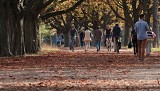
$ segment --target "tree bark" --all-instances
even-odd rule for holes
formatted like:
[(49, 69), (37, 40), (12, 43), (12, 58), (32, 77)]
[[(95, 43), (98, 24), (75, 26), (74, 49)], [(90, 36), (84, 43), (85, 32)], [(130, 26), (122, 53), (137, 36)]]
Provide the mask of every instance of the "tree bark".
[(130, 27), (127, 23), (129, 22), (125, 22), (125, 26), (124, 37), (123, 35), (124, 39), (124, 46), (127, 46), (128, 44), (129, 39), (128, 41), (130, 31)]
[(22, 16), (22, 12), (20, 8), (19, 1), (20, 0), (1, 0), (0, 3), (1, 5), (0, 6), (1, 10), (0, 8), (1, 15), (0, 20), (1, 25), (0, 28), (1, 35), (0, 33), (1, 40), (0, 42), (1, 56), (7, 56), (18, 55), (22, 55), (26, 52), (24, 52), (24, 47), (23, 43), (24, 45), (23, 36), (23, 25), (22, 20), (23, 22)]
[(158, 0), (154, 0), (153, 5), (153, 30), (155, 33), (156, 35), (157, 33), (157, 36), (154, 41), (153, 46), (154, 47), (159, 47), (159, 37), (158, 33), (159, 35), (158, 26), (158, 11), (159, 1)]
[(38, 27), (37, 22), (37, 18), (32, 15), (29, 15), (25, 17), (24, 26), (24, 32), (25, 38), (24, 36), (25, 42), (25, 47), (26, 53), (30, 54), (33, 53), (37, 53), (38, 52), (40, 48), (39, 43), (40, 43), (39, 38), (38, 34), (39, 36), (39, 31), (37, 25)]
[[(38, 17), (42, 10), (45, 8), (55, 0), (47, 0), (49, 1), (43, 0), (0, 0), (0, 39), (1, 37), (0, 46), (0, 56), (6, 56), (19, 55), (24, 55), (26, 50), (26, 53), (34, 53), (38, 52), (40, 48), (39, 31), (38, 27), (37, 22)], [(85, 0), (80, 0), (72, 7), (66, 10), (60, 11), (61, 13), (62, 14), (73, 10)], [(57, 12), (54, 13), (55, 15), (59, 12), (55, 13)], [(22, 7), (25, 7), (25, 10), (23, 10), (24, 8)]]
[(64, 47), (69, 47), (69, 37), (67, 32), (65, 33), (64, 34), (64, 40), (65, 38), (64, 43)]

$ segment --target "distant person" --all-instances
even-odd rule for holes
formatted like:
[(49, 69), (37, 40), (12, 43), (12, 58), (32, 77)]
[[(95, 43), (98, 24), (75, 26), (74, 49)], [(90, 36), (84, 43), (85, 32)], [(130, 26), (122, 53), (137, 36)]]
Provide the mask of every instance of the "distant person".
[(102, 36), (102, 30), (98, 27), (94, 34), (94, 38), (96, 42), (97, 53), (98, 52), (100, 51), (101, 42)]
[(112, 32), (113, 36), (112, 34), (113, 38), (114, 44), (114, 52), (118, 51), (116, 50), (116, 46), (120, 47), (119, 46), (119, 42), (117, 41), (120, 41), (121, 33), (121, 27), (120, 29), (119, 24), (115, 24), (115, 26), (113, 28)]
[(71, 47), (71, 42), (74, 41), (74, 48), (76, 44), (77, 31), (73, 25), (72, 24), (71, 29), (69, 32), (70, 44), (70, 51), (71, 49), (72, 45)]
[(80, 37), (80, 46), (83, 47), (84, 45), (84, 31), (81, 31), (79, 35)]
[(147, 31), (147, 35), (148, 37), (146, 45), (146, 56), (150, 56), (152, 43), (154, 39), (156, 36), (156, 35), (150, 28), (150, 31)]
[(138, 49), (137, 38), (137, 34), (135, 30), (136, 29), (132, 29), (131, 33), (132, 39), (133, 48), (134, 54), (136, 57), (138, 54)]
[(86, 27), (84, 35), (85, 48), (85, 52), (88, 51), (88, 47), (90, 47), (90, 44), (92, 35), (90, 30)]
[(148, 22), (143, 21), (145, 20), (145, 15), (143, 14), (140, 15), (140, 20), (135, 23), (135, 29), (137, 33), (137, 37), (138, 47), (138, 61), (144, 61), (144, 58), (145, 48), (148, 36), (147, 35), (146, 31), (149, 31), (149, 27), (147, 23)]
[(61, 45), (61, 36), (58, 34), (56, 38), (56, 42), (58, 47), (62, 46)]
[[(90, 29), (92, 36), (91, 35), (91, 40), (95, 40), (94, 39), (94, 35), (93, 37), (94, 31)], [(90, 47), (93, 47), (94, 46), (94, 42), (92, 41), (90, 43)]]
[(60, 35), (61, 37), (61, 46), (64, 46), (64, 34), (61, 33)]
[(106, 43), (108, 43), (108, 42), (111, 38), (111, 30), (107, 24), (106, 27), (104, 34), (105, 36), (105, 40), (104, 44), (106, 47)]

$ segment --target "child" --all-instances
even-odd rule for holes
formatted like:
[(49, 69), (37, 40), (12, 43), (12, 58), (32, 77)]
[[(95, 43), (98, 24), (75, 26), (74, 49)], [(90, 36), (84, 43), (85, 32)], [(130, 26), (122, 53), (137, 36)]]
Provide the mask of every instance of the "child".
[(156, 36), (156, 35), (153, 31), (149, 30), (151, 31), (147, 31), (148, 39), (147, 38), (146, 51), (146, 56), (150, 56), (151, 48), (152, 43), (154, 39)]

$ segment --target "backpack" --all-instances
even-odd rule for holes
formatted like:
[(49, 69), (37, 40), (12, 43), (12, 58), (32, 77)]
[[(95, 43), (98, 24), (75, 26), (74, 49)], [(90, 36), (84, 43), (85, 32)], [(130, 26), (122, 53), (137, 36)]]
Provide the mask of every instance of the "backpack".
[(118, 42), (119, 49), (121, 49), (121, 42)]
[(131, 39), (128, 44), (128, 48), (132, 48), (132, 44)]

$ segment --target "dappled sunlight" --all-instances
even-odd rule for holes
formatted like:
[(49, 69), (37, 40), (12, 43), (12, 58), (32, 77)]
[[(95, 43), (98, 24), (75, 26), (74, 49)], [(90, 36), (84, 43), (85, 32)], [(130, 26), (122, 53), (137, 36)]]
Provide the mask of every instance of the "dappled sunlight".
[(41, 51), (56, 51), (60, 49), (58, 47), (54, 47), (46, 44), (42, 46)]

